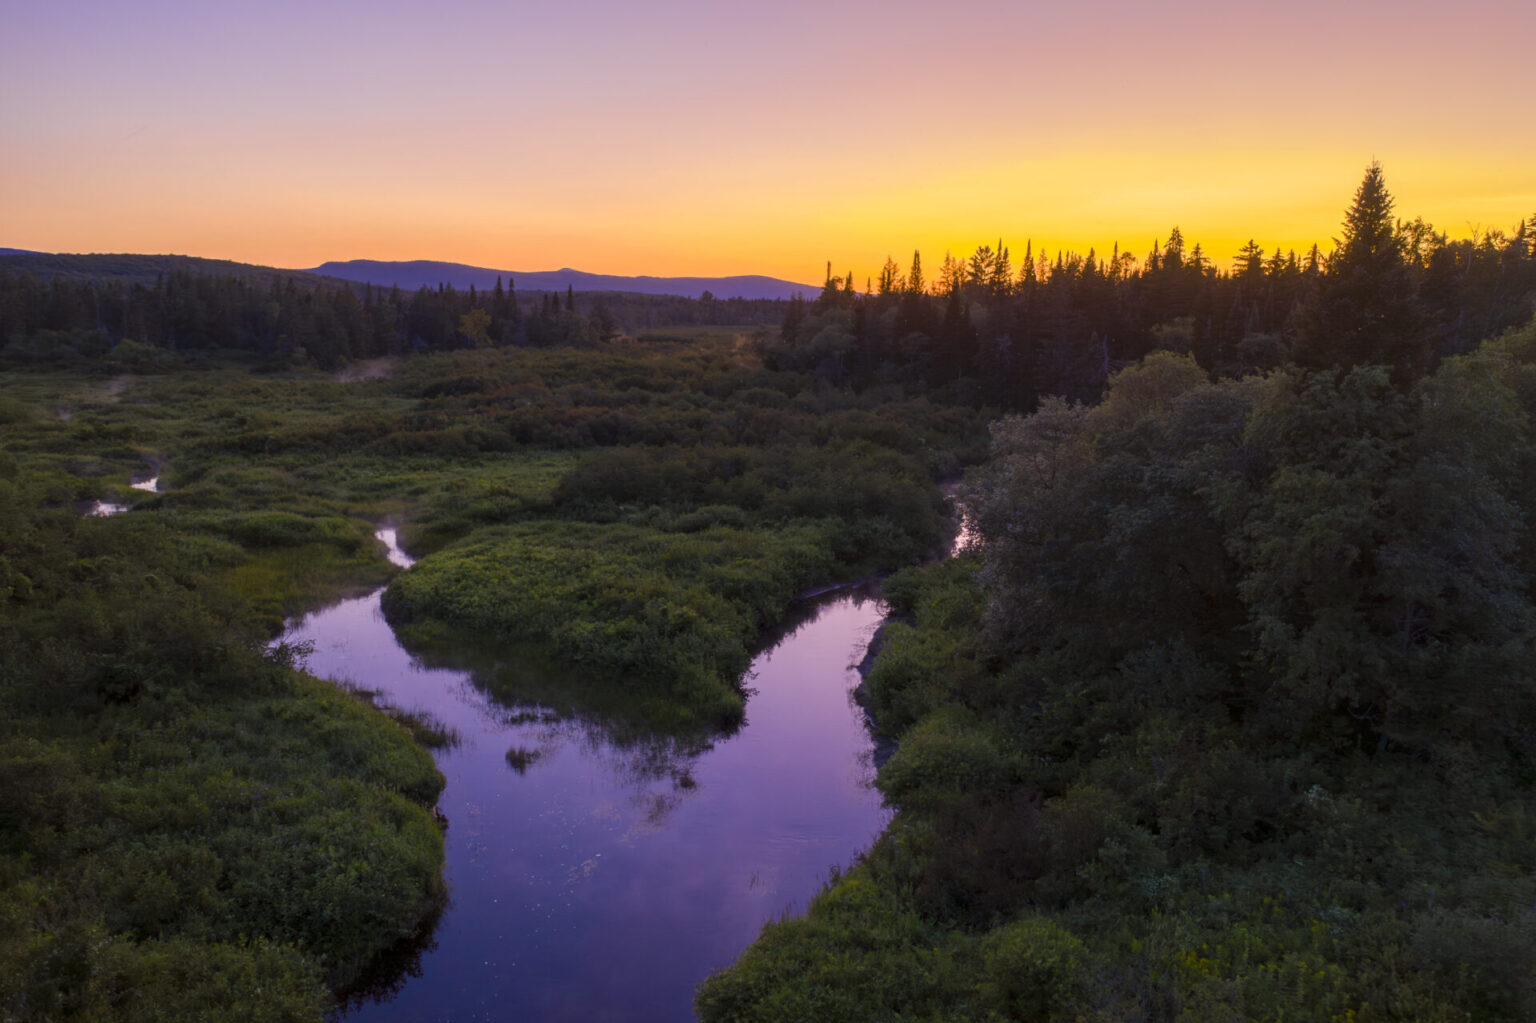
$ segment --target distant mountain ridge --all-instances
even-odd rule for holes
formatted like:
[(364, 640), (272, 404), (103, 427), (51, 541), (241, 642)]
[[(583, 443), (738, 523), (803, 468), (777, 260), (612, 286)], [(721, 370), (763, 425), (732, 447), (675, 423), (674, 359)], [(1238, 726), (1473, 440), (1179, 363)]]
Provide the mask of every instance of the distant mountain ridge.
[(411, 290), (447, 284), (458, 290), (491, 290), (498, 278), (524, 292), (553, 291), (608, 292), (697, 298), (707, 291), (718, 299), (787, 299), (797, 294), (816, 295), (821, 288), (761, 275), (713, 277), (609, 276), (570, 269), (536, 272), (507, 271), (439, 261), (332, 261), (311, 269), (285, 269), (185, 255), (116, 253), (66, 254), (0, 247), (0, 270), (74, 279), (125, 279), (139, 284), (152, 284), (159, 275), (179, 271), (243, 278), (266, 285), (274, 280), (295, 282), (301, 286), (363, 284)]
[(355, 282), (349, 280), (327, 279), (305, 271), (288, 270), (224, 260), (169, 254), (95, 253), (85, 254), (49, 253), (0, 248), (0, 270), (21, 274), (32, 273), (44, 278), (58, 278), (78, 280), (120, 280), (148, 286), (163, 275), (180, 271), (219, 277), (237, 277), (263, 286), (290, 281), (301, 287), (313, 288), (324, 283), (334, 287), (352, 286)]
[(706, 290), (718, 298), (787, 299), (797, 294), (815, 295), (821, 288), (760, 275), (716, 277), (671, 277), (606, 275), (590, 273), (567, 268), (553, 271), (525, 272), (492, 269), (461, 264), (428, 260), (408, 261), (349, 260), (328, 262), (303, 272), (388, 287), (393, 286), (412, 290), (446, 284), (463, 291), (472, 285), (478, 290), (494, 289), (497, 279), (513, 282), (518, 290), (547, 291), (604, 291), (699, 298)]

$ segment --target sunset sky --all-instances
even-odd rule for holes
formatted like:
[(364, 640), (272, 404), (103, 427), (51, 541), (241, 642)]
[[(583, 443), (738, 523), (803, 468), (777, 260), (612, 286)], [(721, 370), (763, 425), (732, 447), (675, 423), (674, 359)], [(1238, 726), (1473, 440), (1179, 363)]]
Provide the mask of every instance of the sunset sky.
[(891, 253), (904, 268), (918, 247), (928, 267), (1002, 237), (1017, 260), (1025, 245), (1107, 250), (1115, 241), (1140, 256), (1175, 223), (1223, 264), (1250, 235), (1267, 249), (1329, 242), (1368, 162), (1380, 159), (1401, 216), (1421, 215), (1456, 237), (1536, 215), (1536, 4), (1526, 0), (1256, 3), (1206, 2), (780, 3), (773, 6), (595, 0), (538, 4), (352, 0), (231, 4), (177, 1), (0, 3), (0, 246), (71, 252), (172, 252), (299, 268), (332, 259), (441, 259), (509, 269), (670, 275), (756, 273), (819, 282), (825, 259), (863, 283)]

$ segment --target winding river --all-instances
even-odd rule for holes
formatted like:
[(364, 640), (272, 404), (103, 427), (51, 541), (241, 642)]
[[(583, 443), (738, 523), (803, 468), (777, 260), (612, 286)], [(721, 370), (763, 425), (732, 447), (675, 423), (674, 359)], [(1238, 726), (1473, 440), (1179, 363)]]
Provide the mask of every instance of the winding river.
[[(885, 610), (871, 592), (858, 590), (832, 594), (804, 607), (752, 664), (746, 725), (732, 735), (692, 746), (665, 739), (616, 735), (599, 721), (563, 715), (516, 697), (520, 665), (488, 659), (473, 669), (432, 664), (402, 648), (379, 611), (379, 593), (342, 602), (292, 623), (283, 639), (314, 644), (306, 663), (312, 673), (374, 690), (396, 707), (425, 710), (457, 731), (461, 742), (437, 755), (448, 784), (438, 806), (449, 822), (446, 838), (450, 905), (416, 949), (342, 1011), (351, 1020), (681, 1021), (690, 1019), (694, 986), (712, 971), (729, 964), (769, 920), (802, 910), (833, 869), (847, 866), (883, 828), (888, 816), (871, 784), (873, 746), (862, 712), (853, 701), (854, 670)], [(396, 564), (409, 565), (388, 529), (379, 532)]]

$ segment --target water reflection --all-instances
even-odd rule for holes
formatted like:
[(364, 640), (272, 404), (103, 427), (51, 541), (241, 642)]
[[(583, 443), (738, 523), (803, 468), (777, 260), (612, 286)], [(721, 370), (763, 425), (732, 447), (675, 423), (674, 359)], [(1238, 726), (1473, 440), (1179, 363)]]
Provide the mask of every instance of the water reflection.
[(98, 500), (92, 503), (84, 513), (89, 517), (107, 517), (128, 511), (130, 506), (125, 504)]
[[(84, 507), (83, 514), (89, 517), (104, 517), (116, 515), (129, 511), (133, 505), (116, 501), (97, 500)], [(159, 477), (158, 475), (139, 481), (129, 483), (130, 488), (141, 491), (158, 492)]]
[(387, 1003), (402, 991), (408, 983), (423, 976), (422, 957), (437, 948), (436, 929), (447, 906), (443, 905), (424, 921), (413, 935), (390, 947), (371, 964), (351, 987), (337, 993), (337, 1007), (332, 1018), (342, 1018), (366, 1006)]
[[(660, 736), (618, 726), (604, 689), (522, 647), (489, 651), (441, 636), (401, 646), (378, 610), (378, 594), (341, 603), (298, 622), (284, 638), (315, 643), (307, 665), (318, 675), (351, 680), (401, 708), (426, 710), (460, 733), (464, 742), (437, 755), (448, 784), (439, 807), (452, 822), (446, 836), (451, 903), (432, 933), (374, 988), (350, 994), (342, 1014), (359, 1020), (457, 1020), (523, 1018), (577, 1021), (691, 1019), (692, 988), (712, 970), (727, 965), (770, 919), (802, 909), (834, 866), (846, 866), (881, 830), (887, 816), (870, 784), (872, 744), (851, 694), (857, 662), (884, 610), (868, 591), (851, 591), (806, 603), (771, 633), (752, 669), (745, 725), (729, 736)], [(379, 533), (397, 564), (409, 563), (391, 530)]]
[(637, 723), (645, 720), (642, 706), (651, 696), (637, 690), (624, 679), (596, 676), (558, 661), (544, 648), (532, 643), (507, 642), (487, 647), (485, 636), (432, 623), (423, 627), (409, 626), (396, 630), (395, 639), (422, 668), (444, 670), (463, 676), (487, 698), (484, 712), (510, 729), (539, 720), (549, 737), (597, 743), (602, 747), (625, 750), (639, 763), (655, 762), (658, 766), (647, 775), (659, 774), (675, 758), (699, 755), (724, 733), (692, 731), (675, 735), (660, 734)]
[(386, 524), (378, 529), (374, 536), (386, 547), (386, 557), (391, 563), (403, 568), (408, 568), (415, 563), (415, 559), (406, 554), (399, 545), (397, 529), (392, 525)]

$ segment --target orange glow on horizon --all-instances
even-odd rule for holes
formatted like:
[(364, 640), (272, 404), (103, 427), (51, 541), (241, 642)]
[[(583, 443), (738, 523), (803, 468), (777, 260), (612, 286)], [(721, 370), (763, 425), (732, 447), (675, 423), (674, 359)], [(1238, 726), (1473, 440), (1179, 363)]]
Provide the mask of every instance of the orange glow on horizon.
[[(601, 0), (580, 0), (579, 10), (479, 10), (468, 23), (415, 0), (366, 7), (344, 0), (322, 11), (228, 10), (174, 0), (143, 10), (81, 0), (18, 10), (0, 45), (0, 245), (55, 251), (173, 252), (293, 268), (346, 259), (434, 259), (522, 272), (566, 267), (622, 275), (705, 276), (758, 273), (817, 285), (827, 260), (862, 287), (890, 256), (905, 270), (916, 248), (928, 269), (1002, 239), (1017, 266), (1024, 249), (1107, 253), (1114, 244), (1140, 258), (1175, 225), (1221, 269), (1250, 237), (1266, 249), (1329, 248), (1366, 165), (1380, 159), (1401, 218), (1422, 217), (1453, 237), (1512, 226), (1536, 213), (1536, 139), (1523, 130), (1536, 77), (1524, 45), (1536, 30), (1536, 8), (1472, 0), (1453, 11), (1418, 0), (1341, 7), (1318, 0), (1253, 11), (1186, 0), (1157, 8), (1100, 0), (1076, 10), (1049, 11), (978, 1), (941, 13), (909, 0), (836, 9), (787, 0), (768, 18), (747, 10), (642, 10)], [(1423, 76), (1453, 51), (1479, 54), (1425, 89)]]
[[(981, 244), (1008, 246), (1016, 269), (1028, 243), (1035, 253), (1108, 253), (1115, 244), (1140, 260), (1176, 226), (1222, 269), (1251, 238), (1267, 250), (1330, 249), (1364, 165), (1353, 153), (1246, 177), (1239, 185), (1190, 186), (1168, 178), (1127, 187), (1093, 171), (1094, 159), (1055, 169), (1016, 166), (939, 182), (858, 195), (848, 202), (774, 202), (769, 223), (716, 198), (699, 209), (685, 196), (641, 213), (617, 210), (585, 223), (572, 222), (559, 207), (539, 212), (489, 208), (475, 196), (417, 196), (408, 202), (391, 202), (389, 196), (296, 187), (290, 194), (249, 194), (228, 204), (228, 183), (216, 194), (198, 196), (193, 182), (174, 182), (132, 199), (112, 224), (97, 216), (8, 216), (5, 244), (62, 252), (170, 252), (293, 268), (346, 259), (433, 259), (522, 272), (570, 267), (597, 273), (666, 276), (720, 276), (755, 273), (816, 284), (828, 258), (839, 275), (852, 269), (858, 286), (877, 275), (888, 254), (905, 270), (918, 249), (931, 275), (947, 251), (962, 259)], [(1536, 192), (1511, 168), (1493, 168), (1474, 179), (1453, 166), (1405, 161), (1385, 166), (1400, 218), (1421, 217), (1454, 238), (1492, 229), (1508, 231), (1536, 211)], [(166, 214), (179, 208), (199, 210), (183, 220)]]

